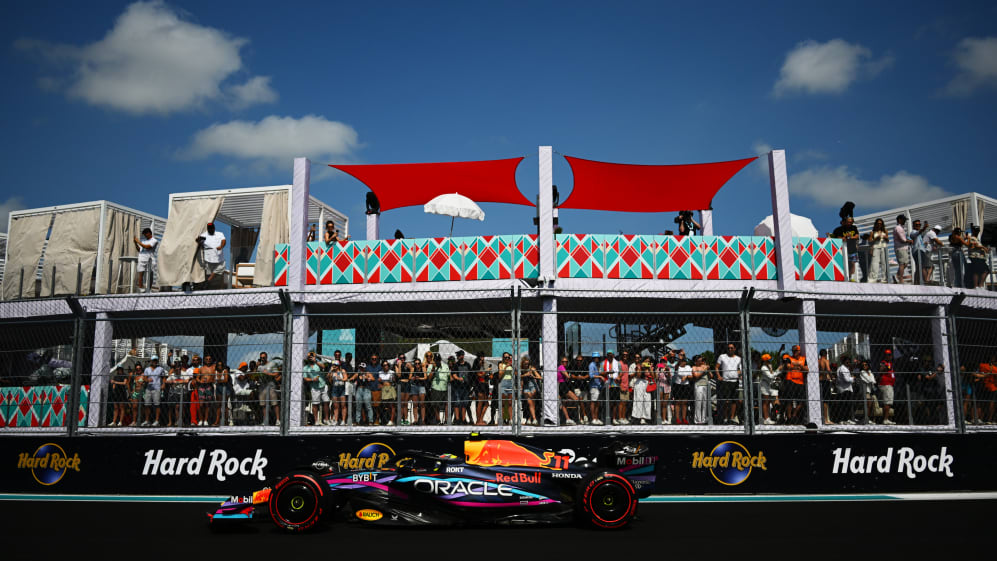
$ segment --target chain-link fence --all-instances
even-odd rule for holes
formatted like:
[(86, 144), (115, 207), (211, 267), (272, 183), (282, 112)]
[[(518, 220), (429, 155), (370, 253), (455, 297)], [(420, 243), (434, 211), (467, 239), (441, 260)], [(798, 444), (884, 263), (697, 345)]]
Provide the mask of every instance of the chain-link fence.
[(940, 303), (902, 305), (839, 300), (750, 297), (747, 291), (714, 295), (640, 292), (609, 298), (603, 293), (527, 290), (478, 292), (426, 291), (414, 300), (393, 292), (307, 293), (249, 307), (225, 309), (224, 316), (189, 307), (92, 314), (84, 318), (0, 322), (0, 430), (73, 431), (71, 416), (78, 416), (80, 430), (103, 432), (257, 431), (306, 432), (390, 431), (409, 432), (463, 431), (484, 425), (498, 431), (745, 432), (798, 431), (809, 425), (832, 430), (950, 430), (996, 426), (997, 366), (994, 338), (997, 321), (978, 309), (948, 318)]
[(966, 427), (975, 430), (997, 430), (997, 319), (956, 315), (954, 321), (958, 343), (957, 350), (959, 363), (958, 392), (962, 416)]
[(757, 420), (764, 430), (774, 425), (836, 425), (854, 428), (892, 427), (898, 425), (928, 429), (952, 428), (954, 422), (950, 405), (951, 374), (948, 365), (948, 342), (945, 336), (945, 318), (929, 315), (885, 315), (843, 310), (838, 305), (826, 313), (818, 305), (816, 310), (802, 310), (798, 313), (753, 312), (750, 317), (752, 350), (751, 358), (755, 401), (761, 405)]
[(310, 305), (307, 312), (296, 311), (293, 316), (292, 361), (289, 366), (292, 425), (307, 430), (339, 431), (374, 428), (401, 431), (438, 431), (460, 426), (490, 426), (507, 430), (514, 422), (508, 399), (500, 399), (513, 373), (502, 356), (512, 339), (513, 327), (509, 293), (502, 299), (484, 307), (480, 302), (458, 299), (415, 308), (436, 308), (436, 311), (401, 312), (396, 302), (365, 303), (361, 311), (350, 310), (348, 306)]
[(226, 426), (238, 431), (279, 424), (280, 396), (277, 389), (281, 376), (284, 351), (284, 315), (168, 316), (150, 314), (142, 317), (100, 318), (85, 321), (93, 331), (91, 409), (86, 426), (97, 429), (168, 430), (219, 430)]
[(73, 411), (74, 404), (79, 404), (81, 411), (86, 411), (88, 386), (84, 383), (79, 397), (74, 397), (74, 368), (77, 364), (75, 340), (78, 325), (74, 319), (30, 320), (6, 321), (0, 323), (0, 407), (0, 431), (8, 432), (65, 430), (78, 416)]

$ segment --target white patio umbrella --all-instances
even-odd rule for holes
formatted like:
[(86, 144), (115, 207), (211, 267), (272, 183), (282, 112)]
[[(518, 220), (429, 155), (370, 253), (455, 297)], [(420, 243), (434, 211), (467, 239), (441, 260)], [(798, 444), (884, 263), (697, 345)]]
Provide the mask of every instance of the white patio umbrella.
[[(815, 238), (819, 237), (818, 231), (810, 219), (802, 216), (791, 214), (792, 237), (804, 237)], [(769, 215), (758, 224), (754, 229), (754, 235), (759, 236), (774, 236), (774, 223), (773, 216)]]
[(484, 220), (485, 214), (475, 202), (469, 198), (457, 193), (448, 193), (436, 197), (424, 205), (424, 212), (429, 213), (452, 216), (450, 235), (452, 236), (453, 225), (456, 217), (471, 219)]

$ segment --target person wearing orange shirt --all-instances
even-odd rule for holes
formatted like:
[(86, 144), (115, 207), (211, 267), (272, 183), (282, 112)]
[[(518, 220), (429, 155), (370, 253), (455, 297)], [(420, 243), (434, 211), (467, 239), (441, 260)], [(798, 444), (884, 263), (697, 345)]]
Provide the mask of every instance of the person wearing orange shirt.
[(976, 400), (977, 406), (977, 419), (981, 419), (984, 424), (990, 425), (995, 424), (994, 418), (995, 408), (995, 399), (997, 399), (997, 356), (992, 355), (990, 359), (989, 363), (981, 363), (979, 367), (979, 371), (982, 376), (982, 382), (976, 386), (980, 390)]
[(781, 399), (787, 403), (788, 415), (788, 423), (802, 423), (803, 406), (806, 399), (806, 378), (808, 371), (806, 357), (802, 355), (800, 346), (795, 344), (792, 348), (792, 356), (783, 355), (783, 369), (786, 383), (780, 389)]

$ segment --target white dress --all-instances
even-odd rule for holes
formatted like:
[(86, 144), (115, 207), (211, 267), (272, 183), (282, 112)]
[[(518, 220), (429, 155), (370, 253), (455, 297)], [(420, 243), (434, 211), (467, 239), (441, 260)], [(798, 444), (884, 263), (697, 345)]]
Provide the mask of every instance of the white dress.
[(647, 392), (648, 381), (642, 377), (631, 381), (631, 389), (633, 397), (633, 405), (632, 416), (637, 419), (651, 420), (651, 394)]

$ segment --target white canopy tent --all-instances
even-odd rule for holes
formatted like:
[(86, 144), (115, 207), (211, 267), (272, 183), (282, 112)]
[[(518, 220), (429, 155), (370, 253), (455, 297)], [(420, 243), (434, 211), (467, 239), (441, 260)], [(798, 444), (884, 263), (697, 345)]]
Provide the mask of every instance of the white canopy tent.
[(128, 273), (120, 258), (132, 258), (138, 254), (132, 239), (145, 228), (151, 228), (155, 237), (161, 237), (166, 222), (165, 218), (104, 200), (14, 211), (9, 214), (7, 241), (4, 250), (3, 300), (41, 296), (73, 294), (76, 290), (78, 269), (82, 274), (80, 294), (115, 293), (122, 289), (122, 277)]
[[(203, 279), (203, 272), (196, 262), (198, 255), (193, 239), (204, 230), (206, 223), (211, 221), (228, 224), (232, 228), (226, 244), (232, 259), (228, 264), (233, 268), (240, 263), (254, 263), (253, 285), (268, 286), (273, 282), (273, 248), (275, 244), (286, 243), (290, 240), (290, 197), (292, 185), (272, 186), (226, 189), (171, 194), (169, 198), (170, 212), (160, 254), (159, 264), (163, 285), (177, 285), (189, 281), (198, 282)], [(310, 195), (308, 209), (308, 223), (319, 223), (318, 232), (320, 236), (324, 229), (323, 222), (331, 220), (344, 236), (349, 234), (349, 221), (348, 216)], [(262, 252), (257, 248), (254, 260), (253, 251), (256, 247), (270, 249)]]

